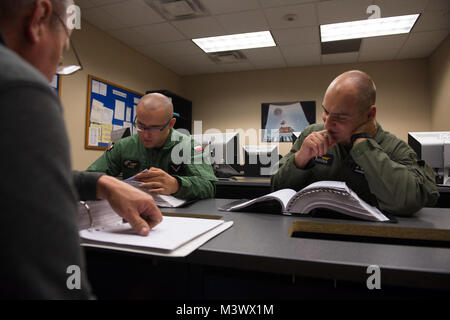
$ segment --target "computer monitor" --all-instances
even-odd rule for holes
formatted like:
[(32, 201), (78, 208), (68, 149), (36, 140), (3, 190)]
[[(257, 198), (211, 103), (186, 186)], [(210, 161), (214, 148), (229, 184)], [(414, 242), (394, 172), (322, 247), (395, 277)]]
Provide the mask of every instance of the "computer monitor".
[(111, 131), (111, 142), (113, 143), (123, 138), (130, 136), (131, 132), (129, 127), (119, 129)]
[(270, 145), (251, 145), (243, 146), (244, 160), (245, 162), (243, 167), (245, 176), (257, 177), (262, 176), (269, 176), (273, 174), (275, 166), (278, 164), (279, 157), (277, 144), (272, 144)]
[(211, 164), (225, 164), (232, 165), (234, 168), (235, 165), (240, 166), (239, 139), (239, 132), (226, 132), (228, 133), (205, 134), (192, 136), (195, 141), (202, 144), (203, 149), (208, 152), (211, 158)]
[(445, 132), (408, 132), (408, 143), (422, 161), (423, 160), (434, 169), (436, 177), (436, 183), (450, 185), (449, 170), (450, 172), (450, 131)]

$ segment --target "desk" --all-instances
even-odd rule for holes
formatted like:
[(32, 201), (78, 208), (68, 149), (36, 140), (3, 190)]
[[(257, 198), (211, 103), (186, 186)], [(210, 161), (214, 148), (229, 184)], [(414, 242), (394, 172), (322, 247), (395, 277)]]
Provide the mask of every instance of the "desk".
[[(288, 232), (292, 222), (307, 218), (267, 214), (221, 212), (215, 209), (231, 201), (224, 199), (201, 200), (184, 209), (163, 209), (169, 213), (193, 213), (203, 215), (222, 215), (224, 220), (234, 220), (233, 226), (208, 242), (187, 257), (174, 259), (91, 248), (85, 248), (89, 278), (100, 298), (205, 299), (243, 299), (247, 298), (274, 299), (296, 299), (304, 297), (314, 298), (373, 297), (378, 290), (367, 290), (366, 282), (369, 276), (366, 272), (369, 265), (379, 265), (381, 272), (381, 292), (378, 297), (420, 297), (432, 293), (441, 298), (450, 294), (450, 248), (324, 240), (288, 237)], [(437, 226), (450, 226), (450, 209), (424, 208), (414, 218), (399, 218), (399, 225), (412, 227), (433, 228)], [(331, 220), (314, 218), (315, 222)], [(351, 221), (357, 224), (370, 222)]]
[(216, 188), (216, 198), (233, 199), (251, 199), (265, 195), (271, 192), (270, 177), (247, 177), (237, 176), (232, 178), (229, 180), (220, 180), (215, 182)]

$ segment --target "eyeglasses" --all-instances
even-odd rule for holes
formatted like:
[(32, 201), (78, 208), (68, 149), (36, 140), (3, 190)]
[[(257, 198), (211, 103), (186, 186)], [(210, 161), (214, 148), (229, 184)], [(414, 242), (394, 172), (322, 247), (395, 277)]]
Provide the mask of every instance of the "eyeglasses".
[(83, 69), (82, 65), (77, 53), (70, 36), (67, 26), (58, 14), (54, 13), (54, 14), (62, 25), (67, 36), (69, 40), (70, 46), (72, 49), (77, 60), (78, 65), (71, 65), (65, 66), (61, 65), (57, 67), (56, 73), (60, 75), (69, 75), (73, 74), (78, 71)]
[[(173, 118), (171, 118), (161, 127), (156, 126), (152, 127), (146, 127), (137, 120), (137, 118), (136, 116), (133, 122), (133, 125), (136, 129), (139, 132), (143, 132), (147, 131), (150, 132), (154, 132), (163, 131), (169, 124)], [(174, 112), (173, 115), (174, 117), (178, 117), (179, 115), (179, 114)]]

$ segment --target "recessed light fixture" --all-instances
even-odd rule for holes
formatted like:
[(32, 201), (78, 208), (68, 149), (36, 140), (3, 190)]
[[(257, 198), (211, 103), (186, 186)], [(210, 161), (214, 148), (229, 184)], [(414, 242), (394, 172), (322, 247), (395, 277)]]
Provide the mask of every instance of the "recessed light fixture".
[(198, 45), (201, 49), (207, 53), (216, 52), (245, 49), (276, 46), (276, 45), (269, 31), (263, 31), (259, 32), (255, 32), (229, 35), (203, 38), (192, 39), (193, 42)]
[(410, 15), (407, 15), (391, 17), (371, 19), (330, 24), (320, 25), (321, 42), (325, 42), (352, 39), (390, 35), (406, 33), (409, 33), (420, 15), (421, 14), (414, 14)]

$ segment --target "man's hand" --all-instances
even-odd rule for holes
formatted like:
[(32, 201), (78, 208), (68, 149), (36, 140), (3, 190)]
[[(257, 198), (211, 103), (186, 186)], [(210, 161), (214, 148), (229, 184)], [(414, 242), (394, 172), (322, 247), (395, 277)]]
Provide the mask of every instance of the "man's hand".
[(142, 172), (135, 176), (135, 180), (138, 181), (145, 182), (139, 187), (147, 189), (150, 192), (158, 194), (169, 195), (177, 192), (180, 187), (177, 179), (173, 177), (163, 170), (156, 168), (150, 168), (148, 171)]
[[(363, 132), (367, 133), (371, 135), (371, 137), (374, 137), (377, 131), (376, 121), (372, 119), (364, 123), (355, 129), (352, 135), (359, 133), (363, 133)], [(367, 139), (368, 138), (359, 138), (357, 139), (356, 139), (353, 145), (355, 145), (354, 146)]]
[(326, 154), (328, 150), (334, 146), (337, 142), (333, 139), (331, 135), (327, 133), (327, 130), (321, 130), (323, 131), (313, 132), (305, 138), (301, 147), (295, 154), (294, 159), (295, 164), (299, 169), (303, 169), (312, 157), (319, 156)]
[(127, 221), (131, 225), (135, 232), (143, 236), (147, 236), (151, 229), (162, 221), (162, 215), (155, 203), (152, 196), (134, 187), (107, 175), (102, 175), (97, 182), (97, 198), (102, 199), (106, 199), (117, 214)]

